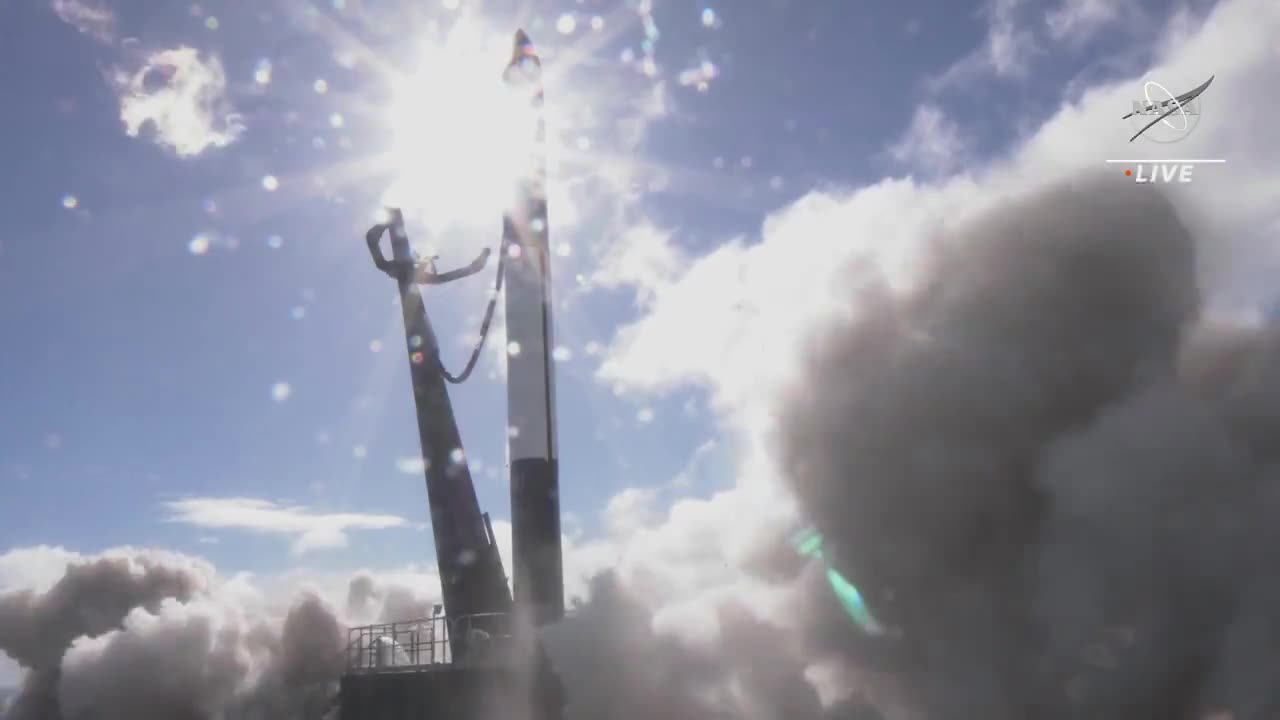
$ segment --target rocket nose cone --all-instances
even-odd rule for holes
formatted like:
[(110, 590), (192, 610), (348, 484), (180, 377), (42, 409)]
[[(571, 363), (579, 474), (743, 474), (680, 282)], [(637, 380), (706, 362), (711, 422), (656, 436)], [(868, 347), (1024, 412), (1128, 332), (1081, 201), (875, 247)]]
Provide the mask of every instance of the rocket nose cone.
[(527, 55), (533, 54), (532, 41), (523, 29), (518, 29), (514, 35), (512, 57), (512, 63), (518, 62)]

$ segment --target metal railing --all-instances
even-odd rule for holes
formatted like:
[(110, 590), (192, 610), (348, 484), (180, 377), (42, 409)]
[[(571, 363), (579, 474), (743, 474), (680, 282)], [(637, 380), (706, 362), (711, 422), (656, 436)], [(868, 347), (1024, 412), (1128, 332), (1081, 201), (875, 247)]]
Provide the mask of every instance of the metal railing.
[[(513, 633), (511, 617), (505, 613), (487, 613), (463, 616), (449, 620), (442, 616), (349, 628), (344, 663), (348, 672), (378, 672), (423, 669), (449, 664), (483, 662), (497, 658), (502, 648), (509, 646)], [(451, 638), (465, 638), (459, 645), (466, 648), (461, 657), (454, 658)]]

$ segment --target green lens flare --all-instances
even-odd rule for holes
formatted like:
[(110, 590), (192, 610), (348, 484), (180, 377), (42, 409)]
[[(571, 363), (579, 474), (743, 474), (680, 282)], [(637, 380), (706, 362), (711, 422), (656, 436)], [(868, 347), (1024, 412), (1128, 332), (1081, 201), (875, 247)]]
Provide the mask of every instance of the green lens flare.
[(807, 536), (800, 540), (796, 544), (796, 549), (802, 556), (811, 557), (821, 557), (822, 539), (820, 535), (815, 531), (809, 531)]
[(792, 536), (791, 541), (794, 548), (801, 556), (821, 559), (826, 567), (826, 575), (835, 595), (848, 615), (865, 633), (876, 635), (882, 634), (884, 630), (871, 613), (857, 587), (828, 564), (823, 554), (823, 540), (821, 534), (814, 528), (810, 527), (802, 530)]
[(874, 618), (857, 588), (834, 569), (828, 568), (827, 575), (834, 592), (848, 615), (868, 634), (878, 635), (884, 632), (883, 628)]

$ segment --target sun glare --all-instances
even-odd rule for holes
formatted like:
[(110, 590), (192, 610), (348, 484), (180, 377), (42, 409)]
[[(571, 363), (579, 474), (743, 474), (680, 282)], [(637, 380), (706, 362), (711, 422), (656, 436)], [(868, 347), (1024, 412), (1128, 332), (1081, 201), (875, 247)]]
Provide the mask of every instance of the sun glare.
[(508, 88), (501, 76), (513, 52), (511, 36), (483, 31), (475, 23), (459, 22), (443, 42), (423, 47), (418, 69), (401, 79), (390, 110), (394, 180), (383, 201), (412, 213), (433, 231), (449, 228), (492, 228), (501, 212), (509, 206), (516, 182), (530, 171), (537, 117), (528, 95)]

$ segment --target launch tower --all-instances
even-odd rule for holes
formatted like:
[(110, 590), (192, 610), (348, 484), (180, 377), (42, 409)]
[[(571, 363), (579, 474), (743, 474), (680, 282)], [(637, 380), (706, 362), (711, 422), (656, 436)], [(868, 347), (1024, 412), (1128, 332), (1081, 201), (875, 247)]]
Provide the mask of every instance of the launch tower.
[[(508, 413), (513, 535), (514, 597), (509, 587), (487, 512), (481, 511), (446, 385), (468, 376), (477, 356), (458, 379), (448, 374), (440, 362), (438, 345), (418, 286), (439, 284), (477, 273), (487, 261), (487, 251), (466, 268), (438, 274), (432, 262), (420, 262), (413, 256), (400, 210), (390, 208), (388, 221), (373, 227), (366, 237), (376, 267), (397, 281), (443, 600), (433, 617), (350, 629), (338, 704), (341, 720), (559, 720), (565, 701), (562, 685), (536, 640), (537, 626), (562, 618), (564, 610), (553, 371), (551, 361), (552, 333), (540, 61), (525, 33), (518, 30), (504, 78), (510, 91), (523, 94), (533, 112), (529, 163), (503, 219), (503, 238), (498, 260), (498, 289), (505, 276), (508, 335)], [(391, 259), (382, 254), (381, 237), (390, 232)], [(482, 331), (482, 343), (494, 310), (491, 303)]]

